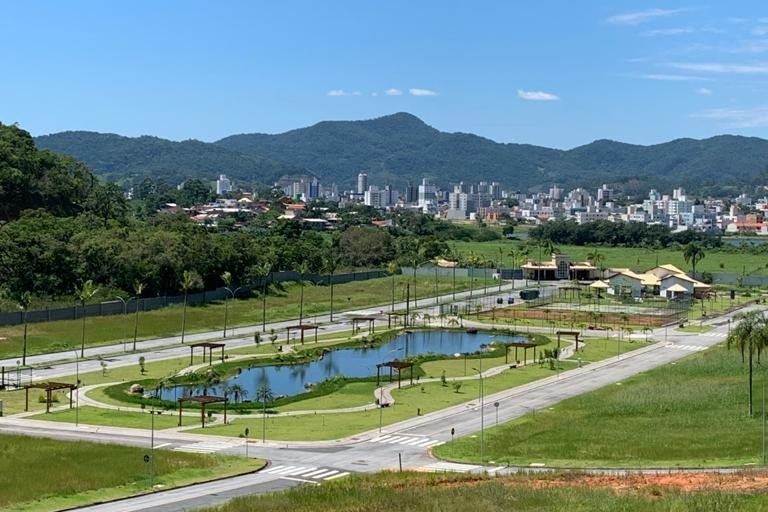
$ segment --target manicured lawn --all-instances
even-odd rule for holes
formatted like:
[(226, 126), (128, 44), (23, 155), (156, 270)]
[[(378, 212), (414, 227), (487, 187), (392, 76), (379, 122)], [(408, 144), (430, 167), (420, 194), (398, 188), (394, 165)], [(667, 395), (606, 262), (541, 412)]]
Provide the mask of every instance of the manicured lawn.
[(742, 481), (749, 483), (749, 475), (740, 480), (736, 478), (730, 491), (712, 490), (687, 492), (675, 486), (665, 485), (663, 479), (622, 478), (629, 483), (608, 479), (559, 476), (514, 477), (496, 478), (486, 476), (453, 474), (397, 473), (384, 472), (372, 475), (361, 475), (329, 482), (321, 486), (304, 486), (293, 488), (285, 492), (238, 498), (223, 506), (200, 512), (281, 512), (287, 510), (295, 512), (313, 512), (321, 510), (332, 510), (336, 512), (378, 512), (394, 509), (421, 512), (447, 511), (522, 512), (671, 512), (758, 512), (768, 508), (768, 496), (751, 485), (748, 491), (739, 491), (737, 485)]
[(690, 333), (704, 333), (708, 332), (712, 330), (712, 326), (706, 325), (689, 325), (682, 327), (677, 328), (676, 331)]
[[(81, 406), (79, 410), (69, 409), (48, 413), (44, 413), (30, 417), (30, 419), (74, 423), (78, 420), (79, 424), (147, 429), (151, 429), (152, 423), (152, 417), (148, 412), (130, 412), (86, 406)], [(154, 414), (154, 428), (157, 430), (178, 427), (178, 415), (171, 411), (166, 411), (162, 414)], [(199, 423), (199, 417), (184, 416), (182, 422), (184, 426)]]
[[(15, 435), (0, 435), (0, 475), (0, 509), (7, 511), (39, 511), (58, 510), (94, 502), (108, 500), (149, 491), (149, 465), (142, 460), (149, 449), (97, 443), (60, 441)], [(154, 484), (167, 488), (252, 471), (264, 465), (262, 460), (215, 456), (155, 450), (154, 473)]]
[[(35, 354), (76, 349), (80, 347), (82, 334), (82, 320), (76, 320), (28, 324), (28, 354)], [(376, 306), (384, 307), (391, 302), (391, 277), (364, 281), (358, 281), (334, 286), (334, 311), (339, 311)], [(135, 315), (100, 316), (86, 318), (86, 346), (93, 346), (127, 341), (129, 349), (132, 342)], [(139, 313), (138, 339), (163, 337), (181, 334), (182, 305), (175, 305), (158, 310)], [(267, 299), (267, 322), (299, 317), (300, 301), (300, 287), (296, 282), (282, 283), (283, 289), (271, 292)], [(224, 307), (223, 302), (187, 308), (186, 333), (208, 331), (223, 327)], [(247, 300), (234, 300), (229, 302), (228, 327), (261, 324), (262, 303), (260, 297)], [(304, 289), (304, 318), (309, 319), (316, 315), (327, 313), (330, 309), (330, 287), (308, 284)], [(411, 283), (411, 299), (434, 296), (435, 282), (434, 277), (417, 277), (414, 288), (411, 276), (397, 275), (395, 279), (395, 301), (405, 300), (405, 283)], [(0, 326), (0, 357), (15, 357), (20, 355), (22, 350), (23, 326)], [(450, 293), (453, 289), (452, 277), (443, 277), (438, 280), (437, 294)], [(465, 279), (456, 279), (456, 290), (468, 289), (470, 282)], [(268, 342), (269, 332), (263, 341)]]
[[(715, 348), (672, 364), (557, 404), (553, 407), (486, 431), (486, 460), (515, 464), (543, 463), (550, 466), (628, 466), (654, 466), (659, 467), (737, 465), (761, 463), (761, 423), (758, 417), (747, 418), (747, 372), (738, 352)], [(478, 461), (478, 438), (466, 438), (438, 447), (435, 451), (439, 456), (464, 461)], [(754, 388), (760, 391), (765, 374), (759, 371)], [(755, 398), (756, 411), (760, 408), (759, 400)]]
[[(691, 267), (684, 259), (681, 250), (667, 249), (656, 250), (640, 248), (557, 245), (559, 251), (578, 261), (586, 260), (589, 253), (596, 249), (605, 256), (604, 267), (627, 268), (638, 271), (646, 270), (659, 264), (671, 264), (685, 271), (690, 271)], [(706, 250), (706, 256), (697, 265), (697, 272), (725, 272), (764, 275), (768, 273), (764, 255), (716, 250)], [(510, 249), (522, 246), (520, 241), (458, 242), (448, 243), (462, 254), (467, 254), (471, 251), (478, 255), (496, 262), (499, 257), (499, 246), (505, 255), (503, 261), (505, 267), (511, 267)], [(534, 249), (529, 256), (534, 259), (539, 259), (538, 250)], [(547, 255), (543, 255), (542, 259), (548, 259)]]
[(376, 387), (375, 382), (350, 382), (337, 391), (331, 394), (306, 400), (291, 403), (276, 409), (279, 411), (310, 410), (324, 410), (354, 407), (373, 403), (375, 399), (374, 394)]
[[(439, 381), (406, 387), (404, 379), (404, 387), (391, 393), (397, 402), (391, 407), (362, 412), (331, 414), (317, 414), (277, 417), (267, 416), (267, 439), (282, 440), (324, 440), (341, 438), (378, 427), (381, 413), (382, 424), (386, 425), (417, 416), (418, 409), (424, 414), (472, 400), (479, 396), (478, 380), (463, 381), (459, 393), (455, 392), (450, 382), (444, 387)], [(484, 386), (485, 393), (489, 394), (557, 374), (555, 370), (551, 370), (547, 367), (541, 368), (536, 364), (524, 368), (510, 369), (496, 376), (485, 379)], [(262, 416), (255, 412), (252, 417), (240, 418), (231, 424), (195, 430), (192, 432), (216, 435), (238, 436), (247, 426), (255, 434), (254, 438), (260, 437), (262, 430)], [(560, 361), (561, 369), (569, 369), (575, 366), (574, 362)], [(298, 409), (306, 406), (297, 404)]]

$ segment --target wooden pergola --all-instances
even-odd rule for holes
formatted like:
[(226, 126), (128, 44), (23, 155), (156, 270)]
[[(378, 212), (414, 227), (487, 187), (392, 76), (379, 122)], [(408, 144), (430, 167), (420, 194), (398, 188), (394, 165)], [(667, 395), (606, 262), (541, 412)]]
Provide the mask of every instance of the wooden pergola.
[(46, 393), (46, 413), (50, 413), (50, 408), (52, 401), (52, 392), (64, 389), (69, 389), (69, 394), (70, 410), (73, 406), (72, 393), (78, 386), (74, 384), (55, 382), (39, 382), (37, 383), (32, 383), (24, 385), (25, 391), (25, 412), (29, 411), (28, 410), (29, 389), (43, 389)]
[(300, 342), (303, 346), (305, 337), (305, 331), (314, 329), (315, 332), (314, 337), (315, 344), (318, 340), (318, 332), (319, 326), (315, 324), (298, 324), (296, 325), (288, 326), (286, 329), (286, 342), (290, 345), (290, 334), (292, 330), (296, 330), (300, 331)]
[(558, 339), (558, 348), (557, 346), (558, 353), (559, 358), (560, 347), (561, 335), (566, 336), (575, 336), (575, 351), (578, 351), (578, 348), (580, 333), (579, 331), (558, 331), (556, 332)]
[(205, 342), (199, 342), (201, 343), (190, 344), (190, 365), (193, 364), (194, 349), (198, 347), (202, 347), (203, 351), (203, 362), (205, 362), (206, 354), (206, 350), (208, 350), (209, 365), (212, 364), (212, 358), (213, 350), (220, 348), (221, 350), (221, 360), (223, 363), (225, 359), (224, 352), (225, 343)]
[(227, 424), (227, 410), (228, 398), (224, 397), (208, 395), (200, 395), (194, 396), (183, 397), (178, 399), (179, 407), (179, 415), (178, 426), (182, 426), (182, 420), (183, 402), (197, 402), (201, 408), (201, 416), (202, 428), (205, 428), (205, 420), (206, 406), (210, 404), (223, 402), (224, 406), (224, 423)]
[(398, 389), (401, 389), (401, 373), (403, 369), (410, 368), (410, 384), (413, 385), (413, 369), (414, 363), (396, 360), (393, 361), (377, 364), (377, 387), (380, 383), (380, 372), (382, 367), (389, 367), (389, 382), (393, 382), (393, 369), (397, 369), (398, 373)]
[(518, 362), (518, 349), (521, 348), (524, 350), (523, 365), (525, 365), (527, 358), (527, 350), (531, 348), (533, 349), (533, 359), (536, 360), (536, 350), (537, 344), (530, 342), (501, 342), (505, 347), (505, 364), (508, 363), (508, 355), (510, 346), (515, 348), (515, 361)]
[(380, 318), (374, 316), (359, 316), (353, 317), (351, 319), (353, 330), (353, 334), (359, 331), (360, 327), (359, 328), (360, 323), (368, 322), (368, 333), (371, 334), (375, 333), (375, 321)]

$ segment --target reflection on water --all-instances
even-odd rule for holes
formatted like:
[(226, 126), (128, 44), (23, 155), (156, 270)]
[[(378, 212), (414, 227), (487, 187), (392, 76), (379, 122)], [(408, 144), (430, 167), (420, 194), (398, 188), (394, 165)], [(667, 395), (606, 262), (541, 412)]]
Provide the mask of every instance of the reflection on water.
[[(483, 334), (484, 333), (471, 334), (455, 331), (420, 331), (400, 335), (388, 343), (372, 348), (348, 348), (325, 353), (322, 358), (305, 364), (261, 366), (243, 369), (242, 373), (218, 385), (207, 388), (208, 393), (221, 395), (224, 387), (229, 385), (238, 384), (246, 390), (246, 398), (256, 400), (256, 390), (265, 385), (270, 388), (274, 396), (292, 396), (306, 391), (308, 385), (318, 383), (336, 376), (357, 377), (375, 376), (377, 364), (388, 361), (429, 353), (448, 355), (478, 351), (483, 344), (491, 344), (494, 340), (505, 341), (526, 341), (525, 336), (510, 336)], [(169, 399), (187, 394), (187, 391), (179, 388), (163, 389), (162, 398)]]

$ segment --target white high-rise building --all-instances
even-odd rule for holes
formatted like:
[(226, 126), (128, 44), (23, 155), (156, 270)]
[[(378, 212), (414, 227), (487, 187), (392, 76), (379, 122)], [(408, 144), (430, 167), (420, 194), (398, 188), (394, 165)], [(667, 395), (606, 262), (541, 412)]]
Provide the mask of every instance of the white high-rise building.
[(232, 185), (230, 180), (222, 173), (216, 183), (216, 191), (217, 195), (221, 195), (226, 194), (232, 191)]
[(365, 173), (359, 173), (357, 181), (357, 194), (364, 194), (368, 189), (368, 175)]
[(435, 202), (436, 187), (428, 182), (427, 178), (424, 178), (418, 188), (418, 206), (422, 207), (428, 204), (431, 204)]

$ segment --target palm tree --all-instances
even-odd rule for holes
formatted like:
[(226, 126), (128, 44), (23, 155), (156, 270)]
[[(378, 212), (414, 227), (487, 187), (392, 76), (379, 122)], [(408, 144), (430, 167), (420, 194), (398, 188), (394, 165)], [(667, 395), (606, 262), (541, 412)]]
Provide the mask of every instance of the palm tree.
[(145, 286), (143, 282), (136, 280), (133, 284), (133, 290), (135, 295), (136, 301), (136, 306), (135, 319), (133, 341), (133, 351), (136, 352), (137, 334), (138, 330), (139, 314), (139, 304), (140, 297), (143, 291)]
[(224, 322), (223, 337), (226, 338), (227, 329), (228, 311), (228, 300), (230, 297), (234, 299), (236, 294), (240, 287), (236, 288), (233, 291), (231, 287), (232, 279), (232, 275), (230, 271), (225, 271), (220, 276), (225, 286), (224, 287), (228, 294), (225, 298), (225, 309)]
[(184, 293), (181, 341), (182, 345), (184, 342), (186, 323), (186, 314), (189, 291), (202, 287), (202, 279), (197, 272), (185, 270), (183, 273), (182, 279), (180, 283)]
[(429, 313), (426, 312), (422, 314), (422, 319), (424, 327), (428, 327), (429, 324), (433, 318)]
[(690, 242), (683, 247), (683, 256), (686, 263), (690, 263), (692, 266), (693, 272), (694, 278), (696, 274), (696, 264), (704, 258), (706, 254), (701, 246), (696, 242)]
[(239, 403), (242, 399), (246, 398), (248, 393), (246, 388), (240, 384), (235, 384), (228, 386), (228, 392), (233, 395), (234, 402)]
[(387, 264), (387, 272), (391, 275), (392, 279), (391, 286), (391, 305), (390, 312), (394, 312), (395, 294), (395, 279), (397, 274), (400, 270), (399, 266), (396, 261), (392, 261)]
[(605, 255), (601, 253), (595, 249), (588, 253), (587, 258), (592, 264), (600, 269), (600, 276), (602, 279), (604, 270), (603, 267), (603, 263), (605, 260)]
[(450, 317), (447, 321), (447, 325), (450, 327), (456, 327), (460, 325), (460, 324), (459, 320), (455, 317)]
[(26, 366), (27, 342), (27, 332), (28, 328), (27, 315), (28, 309), (31, 303), (31, 294), (29, 291), (25, 291), (17, 296), (17, 303), (18, 307), (22, 312), (22, 320), (24, 324), (22, 358), (22, 365)]
[(508, 253), (512, 260), (513, 280), (513, 290), (514, 288), (514, 273), (515, 269), (521, 267), (524, 262), (527, 255), (527, 251), (522, 248), (514, 248)]
[(266, 308), (267, 286), (267, 279), (271, 274), (273, 265), (270, 259), (266, 259), (265, 261), (252, 267), (253, 274), (261, 280), (262, 288), (262, 332), (266, 332)]
[(299, 274), (300, 294), (300, 309), (299, 326), (301, 326), (303, 322), (304, 291), (304, 278), (305, 274), (309, 271), (307, 263), (303, 261), (298, 265), (297, 269)]
[(82, 326), (81, 349), (81, 358), (84, 358), (84, 351), (86, 335), (86, 303), (97, 293), (98, 289), (94, 284), (92, 280), (86, 280), (79, 289), (76, 289), (76, 294), (81, 304), (82, 310)]
[(330, 321), (333, 322), (334, 289), (334, 279), (333, 281), (334, 274), (340, 263), (340, 257), (333, 247), (330, 247), (323, 259), (323, 271), (328, 273), (328, 282), (330, 290)]
[(256, 400), (262, 402), (263, 411), (262, 442), (266, 441), (265, 440), (266, 434), (266, 411), (267, 403), (273, 401), (274, 397), (271, 389), (268, 384), (264, 383), (257, 389), (256, 394)]
[(761, 352), (768, 344), (768, 323), (763, 315), (762, 311), (750, 311), (736, 316), (740, 320), (736, 326), (731, 329), (726, 339), (726, 344), (729, 350), (733, 347), (738, 348), (744, 361), (746, 352), (749, 370), (748, 389), (748, 412), (751, 417), (753, 413), (752, 401), (753, 391), (753, 358), (756, 354), (759, 363)]

